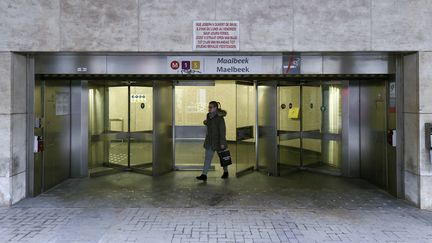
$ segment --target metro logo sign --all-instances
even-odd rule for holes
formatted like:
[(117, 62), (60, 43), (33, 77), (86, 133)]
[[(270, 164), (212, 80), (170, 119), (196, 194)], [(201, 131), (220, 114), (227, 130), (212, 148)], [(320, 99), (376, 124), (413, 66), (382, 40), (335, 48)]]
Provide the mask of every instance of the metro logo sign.
[(169, 69), (169, 73), (178, 74), (199, 74), (203, 73), (202, 66), (202, 61), (203, 63), (202, 57), (185, 56), (183, 57), (168, 57)]
[(191, 64), (190, 66), (191, 62), (192, 61), (182, 61), (182, 70), (187, 70), (191, 69)]
[(174, 60), (174, 62), (173, 60), (170, 64), (171, 69), (176, 70), (180, 67), (180, 66), (179, 62)]

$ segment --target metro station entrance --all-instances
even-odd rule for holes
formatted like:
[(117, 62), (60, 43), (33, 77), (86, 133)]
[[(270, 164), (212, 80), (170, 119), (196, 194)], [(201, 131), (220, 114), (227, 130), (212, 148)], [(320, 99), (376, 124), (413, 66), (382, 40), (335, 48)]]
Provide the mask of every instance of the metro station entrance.
[[(276, 56), (264, 56), (260, 59), (269, 74), (239, 75), (226, 74), (214, 75), (164, 74), (163, 67), (168, 64), (165, 56), (133, 57), (120, 55), (103, 58), (90, 57), (101, 64), (97, 68), (106, 69), (106, 74), (63, 74), (68, 72), (57, 59), (43, 56), (35, 79), (34, 106), (35, 126), (31, 135), (37, 149), (32, 157), (34, 164), (33, 191), (35, 195), (52, 187), (69, 177), (101, 176), (112, 173), (127, 171), (153, 176), (158, 176), (174, 171), (196, 171), (198, 175), (202, 169), (204, 158), (203, 142), (206, 135), (205, 119), (210, 101), (218, 101), (226, 112), (226, 137), (233, 161), (229, 168), (230, 176), (240, 177), (254, 171), (273, 176), (285, 176), (300, 170), (304, 170), (336, 176), (355, 177), (363, 178), (382, 188), (396, 191), (396, 148), (389, 142), (387, 135), (396, 128), (395, 99), (389, 95), (390, 84), (394, 79), (388, 72), (388, 59), (359, 56), (356, 60), (360, 62), (372, 62), (378, 74), (361, 74), (362, 70), (339, 70), (335, 64), (343, 61), (345, 57), (304, 56), (304, 72), (315, 72), (315, 68), (324, 68), (316, 74), (275, 74), (283, 61)], [(221, 171), (217, 154), (212, 161), (212, 170)], [(68, 56), (61, 56), (63, 63), (71, 62)], [(47, 146), (39, 151), (40, 140)], [(138, 65), (139, 61), (148, 62), (149, 66)], [(314, 64), (326, 62), (325, 67)], [(156, 72), (156, 74), (140, 74), (146, 72)], [(322, 62), (309, 62), (316, 59)], [(161, 68), (148, 70), (143, 68)]]

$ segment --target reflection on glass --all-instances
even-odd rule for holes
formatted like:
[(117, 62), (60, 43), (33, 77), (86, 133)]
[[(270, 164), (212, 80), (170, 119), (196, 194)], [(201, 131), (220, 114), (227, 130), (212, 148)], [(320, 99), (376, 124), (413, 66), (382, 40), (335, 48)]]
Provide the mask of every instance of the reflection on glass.
[(322, 103), (322, 95), (321, 86), (302, 86), (302, 107), (301, 111), (302, 117), (302, 127), (303, 131), (321, 131), (321, 110), (320, 110)]
[(130, 143), (130, 159), (131, 165), (136, 166), (151, 165), (152, 157), (153, 113), (153, 91), (152, 87), (131, 87), (130, 96), (130, 130), (131, 134)]
[[(175, 124), (176, 128), (175, 151), (175, 162), (176, 166), (203, 166), (204, 154), (203, 144), (206, 130), (203, 122), (206, 118), (208, 110), (208, 103), (215, 99), (215, 86), (175, 86)], [(218, 161), (217, 156), (214, 156), (212, 163), (214, 166)]]
[[(151, 167), (152, 157), (152, 151), (153, 107), (152, 102), (153, 100), (151, 87), (130, 87), (130, 94), (127, 86), (112, 87), (108, 87), (101, 85), (90, 85), (89, 90), (89, 105), (88, 109), (89, 133), (89, 168), (91, 169), (103, 166), (115, 165), (128, 166), (128, 160), (130, 160), (132, 166), (141, 165), (145, 164)], [(130, 114), (128, 111), (129, 99), (130, 101)], [(130, 154), (128, 153), (130, 145)], [(131, 132), (129, 135), (129, 127)]]
[(236, 127), (237, 131), (236, 138), (236, 143), (232, 145), (236, 146), (235, 153), (236, 151), (236, 156), (234, 157), (236, 162), (236, 172), (240, 173), (255, 166), (255, 116), (255, 98), (255, 89), (253, 85), (236, 84)]
[[(341, 143), (337, 135), (340, 135), (342, 130), (342, 85), (336, 84), (329, 85), (304, 86), (283, 86), (278, 88), (278, 103), (279, 117), (278, 121), (279, 137), (279, 165), (282, 173), (284, 168), (288, 169), (300, 165), (309, 169), (328, 170), (337, 170), (341, 168)], [(300, 106), (300, 119), (294, 119), (289, 116), (289, 110)], [(326, 136), (330, 134), (336, 136)]]
[(108, 152), (108, 164), (117, 164), (125, 166), (129, 165), (128, 164), (128, 140), (127, 136), (128, 126), (128, 87), (108, 87), (107, 89), (108, 111), (107, 109), (108, 119), (108, 128), (109, 134), (106, 138), (106, 144)]
[[(322, 122), (321, 105), (322, 107), (322, 93), (321, 86), (302, 86), (302, 127), (303, 131), (302, 148), (302, 166), (316, 166), (322, 163), (321, 148), (321, 139), (319, 136), (321, 132)], [(317, 136), (319, 138), (311, 138)]]
[[(341, 134), (342, 130), (342, 85), (327, 85), (324, 90), (324, 103), (327, 108), (323, 113), (324, 117), (324, 131), (331, 134)], [(324, 141), (323, 147), (323, 151), (325, 152), (324, 160), (324, 164), (336, 168), (341, 168), (341, 145), (340, 141), (333, 140)]]
[(97, 139), (100, 134), (103, 134), (104, 130), (104, 92), (104, 87), (89, 87), (89, 97), (88, 116), (89, 124), (88, 122), (89, 130), (89, 142), (88, 165), (89, 169), (91, 169), (103, 166), (103, 163), (108, 160), (105, 160), (104, 147), (104, 141), (100, 139)]
[(328, 125), (327, 132), (336, 134), (341, 133), (342, 125), (342, 111), (341, 92), (341, 88), (339, 87), (333, 86), (329, 86), (328, 89)]
[(278, 123), (279, 137), (278, 144), (279, 164), (279, 168), (282, 174), (284, 169), (289, 169), (300, 166), (301, 160), (301, 139), (300, 135), (301, 123), (301, 115), (297, 118), (290, 116), (290, 111), (294, 109), (299, 109), (300, 113), (301, 95), (300, 97), (301, 87), (299, 86), (283, 86), (278, 88)]

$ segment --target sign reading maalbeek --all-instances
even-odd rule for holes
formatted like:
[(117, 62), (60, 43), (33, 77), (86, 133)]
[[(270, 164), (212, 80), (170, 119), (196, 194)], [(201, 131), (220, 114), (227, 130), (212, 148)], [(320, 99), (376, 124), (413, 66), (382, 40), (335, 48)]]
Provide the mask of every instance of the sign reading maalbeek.
[(239, 21), (193, 21), (193, 50), (204, 51), (239, 51)]
[(263, 73), (262, 66), (262, 56), (168, 56), (167, 61), (167, 73), (172, 74), (259, 74)]

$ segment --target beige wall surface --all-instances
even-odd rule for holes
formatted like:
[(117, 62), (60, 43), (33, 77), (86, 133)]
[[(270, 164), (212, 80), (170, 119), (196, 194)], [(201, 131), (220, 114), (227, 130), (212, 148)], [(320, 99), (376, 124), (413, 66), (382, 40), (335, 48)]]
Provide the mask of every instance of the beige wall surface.
[(192, 51), (192, 20), (240, 20), (240, 51), (393, 51), (432, 50), (432, 0), (329, 0), (325, 1), (315, 0), (241, 0), (185, 0), (181, 1), (167, 0), (29, 0), (20, 1), (3, 0), (0, 4), (0, 51)]
[(216, 80), (214, 86), (176, 86), (175, 91), (175, 126), (203, 126), (203, 120), (205, 120), (208, 109), (208, 103), (213, 100), (220, 102), (222, 109), (227, 112), (227, 116), (224, 117), (227, 131), (227, 140), (236, 141), (236, 128), (241, 127), (255, 125), (255, 90), (253, 86), (236, 85), (235, 80)]

